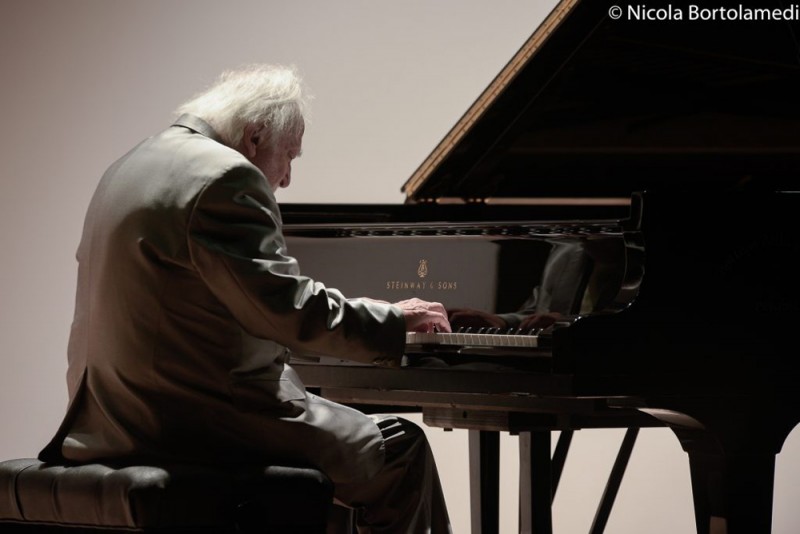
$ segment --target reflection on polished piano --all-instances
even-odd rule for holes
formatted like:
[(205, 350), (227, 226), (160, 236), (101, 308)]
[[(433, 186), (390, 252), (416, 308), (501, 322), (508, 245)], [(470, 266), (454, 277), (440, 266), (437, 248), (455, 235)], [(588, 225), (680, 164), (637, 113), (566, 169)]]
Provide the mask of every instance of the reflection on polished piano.
[[(401, 205), (283, 205), (289, 249), (308, 274), (345, 293), (394, 301), (415, 296), (445, 303), (464, 328), (452, 335), (409, 336), (404, 366), (394, 369), (365, 366), (314, 355), (295, 355), (294, 364), (306, 383), (329, 398), (371, 410), (421, 410), (427, 425), (469, 429), (474, 481), (473, 533), (497, 531), (497, 432), (506, 431), (521, 435), (520, 531), (551, 533), (550, 506), (573, 429), (596, 427), (629, 429), (591, 532), (602, 532), (638, 427), (669, 425), (689, 456), (697, 533), (770, 533), (775, 456), (800, 418), (793, 345), (800, 318), (799, 231), (800, 111), (800, 28), (796, 21), (648, 21), (609, 18), (607, 1), (563, 0), (403, 186), (408, 201)], [(559, 444), (551, 457), (550, 430), (561, 430)], [(550, 314), (552, 323), (538, 323), (534, 318)]]

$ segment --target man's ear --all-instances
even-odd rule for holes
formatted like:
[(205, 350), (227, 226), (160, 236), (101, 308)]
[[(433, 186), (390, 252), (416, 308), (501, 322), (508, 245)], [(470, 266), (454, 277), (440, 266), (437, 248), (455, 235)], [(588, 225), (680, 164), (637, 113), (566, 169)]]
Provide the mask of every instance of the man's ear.
[(256, 153), (264, 135), (264, 129), (263, 125), (253, 124), (249, 124), (245, 126), (242, 139), (242, 146), (245, 157), (251, 158), (255, 157)]

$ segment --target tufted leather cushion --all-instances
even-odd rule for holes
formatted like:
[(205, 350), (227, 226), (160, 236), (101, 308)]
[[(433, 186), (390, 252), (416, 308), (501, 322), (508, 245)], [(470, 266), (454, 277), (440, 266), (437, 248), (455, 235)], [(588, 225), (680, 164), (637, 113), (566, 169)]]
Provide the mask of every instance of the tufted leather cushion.
[(101, 464), (67, 465), (47, 464), (35, 459), (18, 459), (0, 462), (0, 529), (6, 532), (9, 525), (98, 527), (146, 531), (168, 529), (230, 531), (289, 532), (323, 532), (332, 501), (333, 488), (329, 479), (316, 469), (281, 466), (204, 466), (188, 465), (115, 467)]

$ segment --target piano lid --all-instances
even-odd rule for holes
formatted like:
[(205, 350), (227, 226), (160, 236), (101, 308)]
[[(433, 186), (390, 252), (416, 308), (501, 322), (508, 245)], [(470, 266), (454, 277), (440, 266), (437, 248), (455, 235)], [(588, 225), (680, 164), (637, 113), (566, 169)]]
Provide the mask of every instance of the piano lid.
[[(669, 9), (642, 11), (668, 5), (660, 2), (654, 5), (619, 3), (623, 15), (616, 21), (609, 16), (610, 0), (562, 0), (403, 186), (407, 203), (433, 202), (538, 203), (613, 203), (635, 191), (657, 188), (720, 188), (799, 189), (800, 165), (800, 7), (779, 0), (742, 3), (718, 1), (716, 20), (690, 20), (690, 3), (672, 2)], [(782, 20), (718, 20), (751, 16), (756, 8), (780, 9)]]

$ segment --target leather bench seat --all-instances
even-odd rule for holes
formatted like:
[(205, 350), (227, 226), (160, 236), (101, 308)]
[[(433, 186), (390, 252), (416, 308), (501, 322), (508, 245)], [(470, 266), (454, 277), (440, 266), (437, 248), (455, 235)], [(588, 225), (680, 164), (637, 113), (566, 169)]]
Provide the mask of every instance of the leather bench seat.
[(70, 465), (47, 464), (35, 459), (17, 459), (0, 462), (0, 532), (55, 532), (83, 530), (94, 532), (195, 532), (324, 533), (333, 497), (333, 485), (323, 473), (312, 468), (266, 465), (200, 466), (196, 465), (136, 466), (111, 466), (102, 464)]

